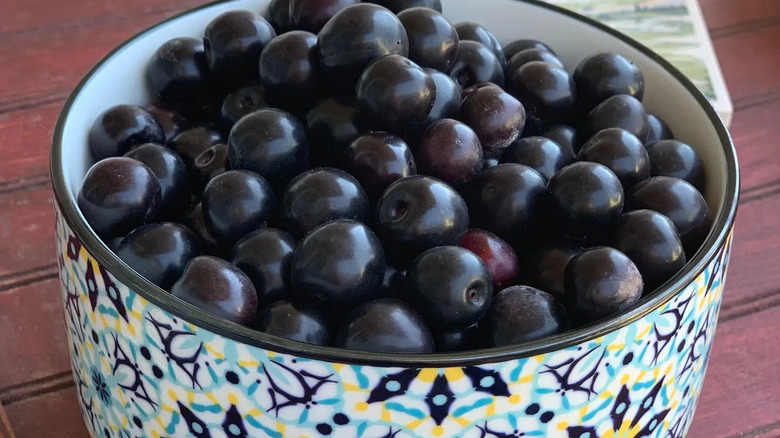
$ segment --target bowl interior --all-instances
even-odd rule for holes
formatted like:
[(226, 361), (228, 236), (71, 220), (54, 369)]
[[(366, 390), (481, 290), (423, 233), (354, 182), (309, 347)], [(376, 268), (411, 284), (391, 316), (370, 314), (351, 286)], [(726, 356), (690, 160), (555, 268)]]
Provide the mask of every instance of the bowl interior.
[[(738, 174), (732, 146), (724, 127), (704, 97), (689, 82), (677, 80), (682, 75), (656, 55), (626, 38), (621, 39), (591, 22), (534, 1), (504, 0), (444, 0), (444, 13), (453, 23), (470, 20), (485, 24), (504, 44), (520, 38), (534, 38), (548, 43), (557, 53), (570, 72), (586, 55), (602, 51), (613, 51), (623, 54), (637, 63), (644, 73), (646, 89), (644, 102), (649, 111), (662, 117), (672, 128), (677, 138), (692, 145), (700, 154), (705, 164), (707, 180), (706, 194), (714, 224), (713, 231), (698, 255), (663, 293), (667, 296), (684, 285), (692, 271), (703, 268), (704, 262), (714, 254), (716, 244), (724, 237), (725, 229), (734, 213)], [(61, 141), (55, 136), (52, 158), (55, 189), (66, 214), (71, 211), (70, 220), (85, 222), (75, 206), (75, 200), (84, 176), (92, 163), (88, 146), (88, 132), (97, 115), (107, 108), (120, 103), (147, 104), (150, 100), (144, 85), (144, 72), (146, 63), (161, 44), (169, 39), (183, 36), (202, 37), (203, 31), (210, 20), (219, 14), (236, 8), (264, 12), (270, 0), (234, 0), (204, 6), (144, 32), (112, 53), (81, 85), (64, 111), (58, 127)], [(100, 251), (107, 254), (108, 250), (93, 233), (87, 236), (87, 247), (104, 246)], [(117, 257), (109, 255), (108, 265), (130, 271)], [(149, 292), (157, 289), (150, 283), (141, 281), (141, 285)], [(650, 300), (661, 300), (657, 297), (643, 300), (641, 306), (651, 306)], [(563, 341), (589, 335), (581, 334), (557, 339)], [(635, 309), (634, 318), (641, 312)], [(613, 321), (604, 324), (620, 323)]]

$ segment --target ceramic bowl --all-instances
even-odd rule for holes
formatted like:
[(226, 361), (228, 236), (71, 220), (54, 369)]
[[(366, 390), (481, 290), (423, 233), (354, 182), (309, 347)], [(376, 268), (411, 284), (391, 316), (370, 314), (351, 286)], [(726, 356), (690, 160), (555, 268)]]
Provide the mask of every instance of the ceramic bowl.
[(551, 44), (570, 71), (584, 56), (599, 51), (618, 51), (640, 65), (646, 79), (645, 105), (668, 122), (678, 138), (693, 145), (704, 159), (707, 176), (706, 190), (713, 226), (705, 243), (682, 272), (628, 311), (612, 318), (533, 343), (453, 354), (385, 355), (317, 347), (276, 338), (218, 319), (176, 299), (142, 278), (111, 253), (85, 221), (74, 201), (90, 161), (86, 135), (97, 113), (118, 103), (149, 103), (142, 80), (145, 63), (162, 42), (180, 36), (200, 37), (209, 20), (230, 9), (266, 10), (268, 0), (236, 0), (205, 5), (151, 27), (114, 50), (87, 74), (65, 104), (54, 135), (51, 162), (56, 205), (56, 224), (60, 278), (75, 381), (83, 417), (93, 437), (241, 437), (246, 436), (431, 437), (444, 436), (477, 437), (537, 436), (542, 437), (683, 437), (689, 427), (700, 392), (713, 339), (725, 279), (738, 194), (739, 178), (735, 151), (726, 129), (701, 93), (675, 68), (645, 47), (597, 23), (561, 9), (533, 1), (499, 0), (444, 0), (444, 14), (453, 22), (473, 20), (487, 25), (503, 43), (520, 38), (536, 38)]

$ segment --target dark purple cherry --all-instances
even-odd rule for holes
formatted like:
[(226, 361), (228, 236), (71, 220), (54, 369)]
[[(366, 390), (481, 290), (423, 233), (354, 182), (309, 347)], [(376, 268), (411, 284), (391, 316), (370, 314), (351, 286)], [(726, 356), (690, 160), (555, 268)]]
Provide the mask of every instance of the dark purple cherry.
[(134, 230), (124, 237), (115, 251), (116, 255), (146, 279), (163, 289), (168, 291), (181, 276), (190, 260), (200, 255), (199, 245), (196, 235), (183, 225), (169, 222), (163, 222), (144, 225)]
[(422, 7), (417, 7), (402, 11), (398, 14), (398, 18), (405, 28), (409, 42), (409, 59), (422, 67), (435, 69), (441, 71), (448, 71), (456, 58), (459, 40), (457, 32), (451, 23), (442, 15), (433, 9)]
[(388, 55), (376, 60), (365, 69), (358, 82), (356, 92), (356, 105), (359, 116), (367, 128), (403, 135), (416, 132), (421, 129), (434, 104), (436, 89), (434, 80), (418, 65), (401, 55)]
[(565, 270), (571, 259), (582, 252), (583, 248), (570, 239), (558, 239), (542, 246), (535, 250), (531, 257), (530, 265), (528, 266), (529, 276), (529, 284), (539, 289), (546, 291), (560, 300), (565, 301), (566, 295), (565, 291), (564, 278)]
[(425, 68), (424, 70), (431, 76), (435, 83), (436, 92), (434, 104), (426, 119), (424, 126), (428, 126), (437, 121), (446, 118), (456, 118), (460, 109), (461, 103), (461, 91), (460, 87), (454, 80), (444, 73), (437, 70)]
[(111, 157), (97, 162), (88, 170), (78, 195), (78, 206), (90, 226), (99, 234), (111, 237), (122, 236), (153, 219), (158, 213), (161, 202), (161, 189), (157, 178), (149, 168), (138, 160), (124, 157)]
[(557, 124), (551, 126), (540, 135), (554, 141), (563, 147), (573, 155), (577, 154), (581, 148), (582, 144), (578, 134), (577, 129), (569, 125)]
[(160, 211), (165, 214), (179, 214), (181, 208), (187, 205), (190, 195), (187, 167), (181, 158), (171, 149), (160, 145), (148, 143), (137, 147), (128, 152), (125, 157), (132, 158), (141, 162), (147, 166), (157, 178), (161, 191), (161, 202)]
[(479, 257), (469, 250), (455, 246), (440, 246), (426, 251), (416, 258), (407, 272), (406, 277), (410, 299), (417, 303), (417, 307), (425, 316), (429, 324), (448, 329), (464, 329), (476, 323), (483, 317), (488, 310), (493, 293), (492, 280), (486, 266)]
[(260, 310), (252, 327), (259, 331), (270, 335), (305, 343), (325, 346), (330, 344), (333, 334), (325, 317), (316, 309), (310, 306), (303, 306), (294, 304), (288, 301), (278, 301), (268, 305)]
[(228, 157), (228, 145), (220, 143), (213, 146), (202, 153), (194, 160), (194, 168), (199, 182), (204, 186), (213, 178), (231, 169)]
[(324, 166), (338, 166), (345, 149), (360, 135), (363, 130), (355, 109), (354, 102), (344, 97), (323, 100), (308, 112), (306, 120), (311, 147), (311, 160), (313, 164)]
[(612, 170), (618, 178), (626, 191), (638, 183), (650, 177), (650, 160), (645, 146), (636, 136), (621, 128), (607, 128), (596, 133), (583, 145), (577, 157), (578, 161), (586, 161), (600, 163)]
[(380, 353), (434, 353), (434, 342), (430, 329), (422, 318), (412, 306), (403, 301), (392, 298), (382, 298), (365, 303), (348, 314), (341, 326), (336, 343), (339, 347), (347, 349)]
[(209, 65), (204, 48), (203, 40), (189, 37), (181, 37), (167, 41), (156, 51), (146, 68), (146, 83), (153, 98), (160, 101), (166, 107), (181, 111), (187, 114), (199, 115), (213, 107), (220, 91), (209, 69)]
[(303, 236), (320, 225), (336, 219), (348, 219), (360, 222), (367, 223), (370, 217), (370, 205), (367, 197), (361, 186), (352, 176), (341, 170), (332, 168), (317, 168), (302, 173), (292, 180), (284, 193), (282, 205), (282, 215), (286, 228), (295, 235)]
[(604, 129), (611, 128), (621, 128), (626, 130), (638, 137), (641, 142), (645, 143), (649, 134), (649, 129), (648, 116), (641, 102), (633, 97), (626, 95), (616, 95), (605, 100), (590, 111), (588, 118), (588, 129), (591, 135)]
[(406, 290), (406, 286), (405, 279), (406, 271), (397, 269), (398, 268), (393, 267), (388, 264), (386, 267), (382, 284), (382, 295), (402, 299), (408, 299), (408, 293)]
[(328, 313), (340, 316), (358, 304), (377, 297), (381, 294), (383, 277), (385, 270), (385, 258), (381, 243), (375, 234), (364, 224), (348, 220), (335, 220), (320, 226), (311, 232), (300, 242), (293, 255), (291, 270), (292, 284), (299, 299), (304, 302), (317, 302)]
[(548, 188), (551, 204), (551, 218), (560, 225), (564, 233), (574, 236), (582, 237), (607, 230), (619, 217), (622, 212), (624, 203), (624, 191), (619, 179), (610, 169), (603, 165), (591, 162), (577, 162), (563, 168), (554, 175), (549, 182)]
[(92, 158), (97, 161), (110, 157), (120, 156), (124, 154), (133, 146), (146, 143), (154, 143), (161, 144), (165, 142), (165, 132), (154, 116), (142, 108), (134, 105), (117, 105), (101, 113), (93, 123), (89, 133), (89, 146), (92, 153)]
[(247, 325), (254, 319), (258, 305), (258, 298), (255, 290), (250, 280), (242, 271), (226, 261), (215, 257), (207, 256), (198, 256), (191, 260), (186, 267), (182, 276), (172, 287), (171, 294), (197, 307), (206, 312), (225, 320), (243, 325)]
[(270, 107), (269, 106), (266, 99), (266, 90), (261, 85), (247, 85), (227, 95), (223, 101), (220, 114), (220, 123), (225, 132), (229, 132), (232, 127), (236, 123), (243, 117), (253, 112)]
[(648, 136), (645, 144), (649, 145), (657, 141), (674, 139), (673, 132), (666, 122), (658, 116), (653, 114), (648, 113)]
[(518, 258), (513, 248), (503, 240), (491, 232), (479, 229), (469, 229), (460, 245), (462, 247), (474, 253), (482, 260), (491, 276), (493, 291), (497, 292), (513, 284), (519, 273), (519, 263)]
[(608, 98), (617, 95), (629, 95), (641, 101), (644, 94), (644, 81), (643, 74), (633, 61), (618, 53), (606, 52), (588, 56), (580, 62), (573, 73), (573, 78), (576, 84), (578, 104), (584, 111), (588, 111)]
[(483, 162), (483, 153), (481, 144), (477, 135), (468, 125), (452, 119), (442, 119), (429, 126), (425, 131), (414, 155), (419, 171), (424, 174), (437, 178), (454, 187), (459, 187), (471, 180), (482, 170)]
[(570, 151), (549, 138), (536, 136), (519, 138), (509, 146), (502, 154), (500, 160), (501, 163), (513, 163), (522, 164), (532, 168), (541, 174), (548, 182), (557, 171), (574, 161), (574, 157)]
[(297, 29), (314, 33), (318, 33), (330, 19), (340, 11), (347, 7), (360, 3), (360, 0), (290, 0), (290, 17), (293, 27)]
[(580, 322), (592, 322), (628, 309), (641, 298), (644, 286), (641, 274), (634, 263), (624, 254), (618, 250), (610, 247), (596, 247), (587, 250), (571, 259), (566, 269), (565, 276), (565, 284), (567, 295), (572, 305), (570, 312), (572, 320)]
[(502, 88), (505, 82), (503, 67), (500, 61), (490, 49), (479, 42), (467, 40), (459, 41), (457, 55), (453, 64), (449, 72), (450, 77), (463, 88), (466, 88), (482, 82), (491, 82)]
[(520, 136), (526, 121), (526, 114), (523, 104), (511, 95), (496, 86), (486, 86), (473, 91), (463, 100), (460, 110), (460, 120), (471, 127), (476, 132), (486, 156), (500, 156), (501, 152)]
[(487, 28), (480, 24), (472, 21), (466, 21), (455, 24), (455, 29), (460, 40), (476, 41), (482, 44), (491, 50), (503, 67), (506, 66), (507, 59), (504, 54), (502, 47), (500, 43), (493, 33), (490, 32)]
[(297, 242), (293, 237), (284, 231), (272, 228), (263, 228), (247, 235), (239, 241), (233, 248), (230, 255), (230, 261), (244, 272), (251, 280), (261, 301), (267, 303), (288, 297), (291, 291), (290, 274), (292, 258)]
[(144, 109), (155, 118), (162, 128), (164, 135), (164, 143), (170, 141), (180, 133), (188, 126), (189, 122), (183, 115), (174, 110), (167, 109), (160, 105), (150, 104), (145, 107)]
[(177, 153), (188, 167), (192, 167), (196, 158), (214, 145), (225, 141), (219, 132), (203, 126), (188, 129), (176, 136), (173, 140), (169, 141), (168, 146)]
[(374, 132), (357, 138), (345, 151), (343, 168), (358, 181), (365, 191), (370, 201), (371, 205), (375, 205), (380, 196), (389, 185), (399, 179), (413, 175), (417, 173), (417, 167), (411, 151), (407, 145), (401, 138), (391, 134), (380, 132)]
[(546, 206), (546, 182), (540, 174), (529, 167), (518, 164), (501, 164), (483, 172), (466, 186), (462, 191), (471, 215), (471, 226), (488, 230), (511, 243), (517, 243), (525, 238), (532, 238), (544, 221)]
[(650, 167), (650, 174), (653, 176), (668, 176), (678, 178), (686, 181), (693, 185), (698, 190), (701, 192), (705, 189), (705, 173), (703, 161), (697, 152), (688, 144), (675, 140), (660, 140), (647, 146), (647, 151), (649, 155)]
[(325, 78), (333, 84), (345, 90), (352, 90), (365, 67), (379, 57), (390, 54), (408, 55), (408, 40), (403, 25), (393, 13), (384, 7), (363, 3), (344, 8), (328, 21), (319, 33), (318, 48)]
[(305, 127), (298, 118), (287, 112), (276, 109), (263, 109), (245, 116), (234, 125), (230, 133), (228, 141), (230, 162), (233, 168), (250, 170), (263, 176), (277, 191), (281, 191), (292, 178), (308, 167), (309, 153), (309, 145)]
[(291, 0), (272, 0), (265, 15), (266, 20), (273, 26), (277, 34), (280, 35), (293, 29), (290, 14), (290, 6)]
[(537, 128), (560, 123), (566, 123), (571, 119), (576, 98), (575, 84), (568, 72), (564, 69), (548, 62), (533, 61), (527, 63), (518, 69), (509, 80), (511, 93), (523, 103), (530, 123)]
[(612, 243), (614, 247), (622, 252), (632, 260), (642, 275), (646, 293), (652, 292), (668, 280), (686, 265), (686, 255), (674, 225), (666, 216), (651, 210), (635, 210), (623, 214), (612, 232)]
[(398, 14), (405, 10), (419, 7), (432, 9), (440, 13), (442, 12), (442, 7), (441, 0), (367, 0), (366, 3), (372, 3), (380, 5), (388, 9), (397, 14)]
[(451, 329), (447, 330), (438, 328), (434, 331), (433, 335), (436, 347), (436, 352), (440, 353), (451, 352), (458, 352), (462, 351), (475, 350), (492, 346), (492, 342), (485, 333), (484, 324), (478, 323), (464, 329)]
[(453, 188), (441, 181), (430, 177), (418, 175), (404, 178), (393, 183), (387, 188), (378, 202), (375, 227), (385, 246), (389, 258), (399, 267), (406, 267), (416, 257), (425, 250), (442, 245), (458, 245), (466, 233), (469, 222), (469, 213), (463, 199)]
[(512, 42), (506, 45), (503, 49), (506, 59), (510, 59), (516, 54), (522, 51), (529, 49), (536, 49), (543, 50), (549, 52), (554, 55), (556, 55), (554, 51), (547, 45), (537, 40), (529, 39), (520, 39)]
[(664, 176), (658, 176), (649, 179), (635, 186), (627, 196), (626, 205), (626, 211), (642, 209), (654, 210), (668, 217), (674, 223), (689, 259), (697, 252), (709, 232), (710, 224), (708, 206), (703, 196), (694, 186), (683, 180), (676, 178)]
[(198, 238), (199, 244), (199, 248), (205, 253), (211, 255), (219, 255), (226, 251), (227, 248), (218, 244), (207, 228), (203, 215), (202, 204), (199, 202), (192, 207), (192, 208), (183, 219), (182, 223), (195, 233)]
[(276, 107), (285, 109), (298, 113), (300, 109), (309, 107), (319, 91), (320, 81), (320, 65), (319, 54), (317, 50), (317, 38), (315, 34), (303, 31), (291, 31), (276, 38), (267, 45), (260, 57), (259, 70), (261, 80), (268, 94), (269, 99)]
[(203, 43), (210, 70), (216, 79), (232, 85), (248, 82), (258, 77), (257, 67), (260, 56), (265, 46), (276, 37), (276, 31), (265, 19), (258, 14), (245, 10), (233, 10), (224, 13), (213, 19), (205, 29)]
[(206, 186), (203, 193), (202, 204), (204, 220), (211, 234), (221, 246), (231, 247), (241, 238), (251, 232), (266, 225), (273, 219), (277, 209), (276, 198), (269, 184), (258, 174), (244, 170), (231, 170), (215, 177)]
[(544, 291), (528, 286), (513, 286), (497, 293), (494, 298), (485, 322), (491, 327), (493, 346), (502, 346), (534, 341), (566, 331), (569, 327), (566, 310), (562, 303), (554, 296)]
[(521, 67), (529, 62), (538, 61), (547, 62), (564, 69), (563, 63), (552, 53), (546, 50), (535, 48), (530, 48), (517, 53), (513, 57), (509, 59), (505, 70), (506, 76), (511, 78), (514, 73)]

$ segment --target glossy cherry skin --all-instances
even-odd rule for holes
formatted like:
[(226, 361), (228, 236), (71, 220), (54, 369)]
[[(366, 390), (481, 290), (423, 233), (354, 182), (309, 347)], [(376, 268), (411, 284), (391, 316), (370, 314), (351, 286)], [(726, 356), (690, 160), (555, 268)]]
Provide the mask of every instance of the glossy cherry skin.
[(533, 61), (525, 64), (516, 71), (510, 79), (510, 84), (509, 88), (514, 96), (522, 102), (531, 123), (536, 127), (540, 127), (554, 124), (565, 123), (570, 120), (573, 112), (576, 98), (576, 91), (574, 81), (566, 70), (553, 64), (539, 61)]
[(268, 94), (269, 99), (276, 107), (295, 112), (301, 108), (308, 107), (318, 93), (321, 79), (319, 54), (317, 48), (317, 36), (313, 33), (302, 31), (292, 31), (277, 37), (268, 44), (260, 57), (259, 70), (261, 80)]
[(374, 228), (381, 238), (389, 257), (395, 265), (402, 268), (407, 266), (422, 252), (434, 247), (444, 245), (456, 245), (460, 243), (467, 230), (469, 222), (469, 212), (463, 199), (452, 187), (441, 181), (427, 176), (417, 175), (401, 179), (393, 183), (387, 188), (378, 202)]
[(650, 167), (650, 174), (653, 176), (666, 176), (678, 178), (686, 181), (698, 189), (701, 193), (705, 187), (705, 171), (703, 161), (697, 152), (688, 144), (675, 140), (661, 140), (654, 143), (647, 145), (647, 151), (649, 155)]
[(226, 261), (212, 256), (198, 256), (190, 261), (181, 277), (171, 288), (171, 294), (213, 315), (225, 320), (243, 325), (247, 325), (254, 319), (258, 305), (258, 298), (255, 290), (250, 280), (242, 271)]
[(665, 121), (656, 115), (648, 113), (648, 135), (645, 144), (649, 145), (657, 141), (674, 139), (674, 135), (671, 129)]
[(379, 296), (385, 270), (385, 259), (382, 246), (376, 235), (364, 224), (349, 220), (334, 220), (313, 230), (300, 242), (293, 255), (291, 270), (292, 284), (299, 300), (318, 303), (323, 310), (339, 316), (358, 304)]
[(360, 0), (290, 0), (290, 17), (293, 27), (297, 29), (314, 33), (319, 32), (328, 21), (337, 13), (346, 7), (360, 3)]
[(435, 69), (441, 71), (448, 71), (454, 62), (457, 53), (459, 38), (454, 26), (442, 15), (433, 9), (422, 7), (417, 7), (402, 11), (398, 14), (398, 18), (405, 28), (409, 42), (409, 59), (422, 67)]
[(483, 172), (461, 191), (471, 213), (471, 226), (487, 230), (513, 244), (533, 235), (537, 231), (546, 214), (546, 182), (540, 174), (529, 167), (518, 164), (501, 164)]
[(586, 236), (592, 233), (603, 231), (615, 223), (622, 212), (625, 199), (624, 191), (620, 182), (616, 175), (607, 167), (597, 163), (587, 162), (577, 162), (565, 167), (555, 174), (549, 182), (548, 188), (551, 202), (551, 214), (561, 227), (563, 232), (573, 236)]
[(207, 127), (200, 126), (188, 129), (176, 136), (173, 140), (169, 141), (168, 146), (176, 152), (188, 167), (192, 167), (196, 158), (214, 145), (224, 141), (220, 133)]
[(607, 128), (596, 133), (583, 145), (577, 157), (581, 161), (597, 162), (604, 165), (614, 172), (620, 181), (626, 192), (637, 183), (645, 180), (650, 177), (651, 166), (647, 151), (643, 144), (636, 136), (621, 128)]
[(245, 83), (256, 78), (258, 74), (257, 69), (258, 61), (264, 48), (276, 35), (276, 31), (266, 20), (256, 13), (245, 10), (234, 10), (223, 13), (212, 20), (205, 29), (203, 42), (206, 56), (211, 72), (216, 79), (230, 84)]
[(635, 210), (623, 214), (611, 234), (612, 245), (625, 254), (632, 260), (642, 275), (646, 293), (652, 292), (668, 280), (685, 266), (687, 260), (685, 252), (674, 225), (666, 216), (651, 210)]
[(642, 209), (654, 210), (668, 217), (674, 223), (689, 259), (693, 257), (704, 241), (709, 231), (710, 225), (708, 206), (704, 198), (698, 190), (686, 181), (672, 177), (658, 176), (649, 179), (635, 186), (628, 195), (626, 202), (626, 211)]
[(356, 87), (356, 107), (360, 118), (368, 128), (403, 135), (415, 132), (419, 130), (434, 104), (436, 89), (434, 80), (420, 67), (410, 60), (399, 55), (388, 55), (374, 61), (363, 72)]
[(463, 185), (475, 177), (482, 170), (483, 162), (483, 150), (477, 134), (467, 124), (451, 119), (442, 119), (429, 126), (425, 131), (415, 153), (415, 161), (419, 169), (420, 173), (437, 178), (456, 188)]
[(334, 337), (327, 320), (318, 310), (310, 306), (303, 306), (294, 304), (288, 301), (278, 301), (270, 304), (259, 311), (255, 321), (253, 322), (252, 327), (259, 331), (270, 335), (315, 345), (329, 345)]
[(491, 82), (503, 88), (505, 81), (503, 67), (500, 61), (490, 49), (479, 42), (467, 40), (459, 41), (457, 55), (453, 64), (449, 72), (450, 77), (463, 88), (466, 88), (482, 82)]
[(557, 334), (567, 330), (569, 326), (566, 309), (556, 297), (544, 291), (528, 286), (514, 286), (498, 292), (495, 296), (485, 321), (491, 328), (493, 346), (501, 346), (510, 345), (533, 341)]
[(486, 266), (479, 257), (469, 250), (455, 246), (440, 246), (426, 251), (416, 258), (407, 272), (406, 278), (409, 295), (426, 318), (429, 324), (448, 329), (463, 329), (474, 324), (482, 318), (489, 308), (493, 292), (491, 278)]
[(271, 0), (265, 16), (266, 20), (273, 26), (277, 34), (280, 35), (293, 29), (290, 14), (290, 6), (291, 0)]
[(220, 255), (227, 249), (222, 246), (220, 246), (209, 231), (205, 223), (203, 216), (202, 204), (199, 202), (192, 207), (192, 208), (182, 220), (182, 223), (190, 229), (198, 237), (199, 247), (203, 253), (211, 255)]
[(336, 345), (344, 349), (383, 353), (433, 353), (435, 348), (431, 332), (425, 321), (411, 305), (401, 300), (390, 298), (382, 298), (365, 303), (348, 314), (342, 324), (337, 338)]
[(608, 98), (591, 110), (588, 117), (588, 128), (590, 133), (593, 134), (604, 129), (616, 127), (624, 129), (635, 135), (641, 141), (645, 143), (649, 134), (649, 126), (647, 114), (641, 102), (633, 97), (626, 95), (618, 95)]
[(521, 138), (512, 143), (502, 154), (500, 159), (500, 163), (514, 163), (526, 165), (540, 173), (548, 182), (556, 172), (574, 161), (574, 157), (570, 151), (549, 138), (536, 136)]
[(357, 138), (344, 152), (343, 168), (358, 181), (365, 191), (372, 205), (374, 205), (386, 188), (392, 183), (400, 179), (417, 174), (417, 166), (411, 150), (401, 138), (388, 133), (374, 132)]
[(292, 256), (297, 244), (296, 240), (287, 232), (273, 228), (263, 228), (244, 236), (233, 248), (230, 255), (230, 261), (247, 275), (251, 280), (262, 303), (267, 303), (288, 297), (291, 292), (290, 272), (291, 268)]
[(311, 109), (306, 116), (306, 122), (308, 129), (308, 133), (311, 144), (311, 160), (313, 164), (324, 166), (338, 166), (345, 150), (362, 132), (363, 128), (360, 122), (353, 102), (344, 97), (323, 100)]
[(361, 186), (352, 176), (341, 170), (332, 168), (316, 168), (300, 174), (289, 184), (284, 193), (282, 204), (282, 214), (285, 226), (290, 232), (297, 236), (303, 236), (320, 225), (336, 219), (348, 219), (360, 222), (367, 223), (370, 217), (370, 205), (367, 197)]
[(170, 290), (173, 285), (181, 276), (189, 261), (200, 254), (198, 239), (194, 233), (182, 225), (170, 222), (164, 222), (144, 225), (132, 231), (122, 239), (115, 252), (118, 257), (146, 279), (165, 290)]
[(220, 112), (220, 123), (225, 132), (229, 133), (234, 124), (247, 115), (258, 110), (268, 108), (269, 104), (267, 103), (266, 90), (261, 85), (247, 85), (227, 95), (223, 101)]
[(146, 83), (151, 94), (155, 99), (160, 101), (167, 107), (192, 114), (200, 114), (214, 104), (219, 92), (219, 88), (215, 83), (209, 67), (202, 39), (182, 37), (167, 41), (156, 51), (146, 68)]
[(308, 167), (309, 153), (309, 144), (305, 128), (301, 121), (290, 113), (276, 109), (263, 109), (245, 116), (233, 126), (228, 139), (229, 159), (233, 168), (253, 171), (264, 177), (277, 191), (281, 191), (293, 177)]
[(607, 52), (588, 56), (580, 62), (573, 73), (573, 78), (576, 84), (578, 100), (578, 104), (583, 110), (588, 111), (608, 98), (617, 95), (629, 95), (641, 101), (644, 94), (644, 76), (636, 64), (624, 56), (617, 53)]
[(405, 279), (406, 271), (400, 270), (388, 264), (386, 267), (382, 284), (382, 296), (392, 297), (402, 299), (408, 299), (408, 293), (406, 289), (406, 284)]
[(589, 322), (598, 320), (629, 308), (641, 298), (644, 286), (641, 274), (634, 263), (624, 254), (618, 250), (610, 247), (596, 247), (587, 250), (571, 259), (566, 269), (565, 276), (565, 284), (567, 295), (572, 305), (570, 313), (573, 320), (581, 322)]
[(511, 95), (496, 86), (486, 86), (473, 91), (463, 100), (460, 110), (460, 120), (475, 130), (486, 156), (500, 156), (501, 152), (519, 137), (525, 125), (526, 119), (526, 114), (523, 104)]
[(543, 50), (549, 52), (554, 55), (556, 55), (554, 51), (550, 47), (544, 43), (537, 40), (529, 39), (520, 39), (512, 42), (506, 45), (503, 49), (506, 59), (511, 59), (515, 55), (520, 52), (529, 49), (536, 49)]
[(229, 153), (227, 144), (222, 143), (218, 143), (205, 151), (194, 160), (194, 168), (201, 187), (206, 185), (213, 178), (231, 169), (228, 155)]
[(583, 248), (570, 239), (557, 239), (538, 248), (533, 252), (528, 269), (529, 273), (528, 280), (530, 285), (542, 290), (554, 296), (560, 300), (565, 300), (566, 296), (564, 282), (564, 276), (566, 268), (571, 259), (582, 252)]
[(170, 149), (156, 144), (149, 143), (137, 147), (128, 152), (125, 157), (132, 158), (141, 162), (147, 166), (157, 178), (161, 191), (161, 202), (160, 211), (165, 215), (178, 213), (182, 207), (186, 206), (190, 196), (189, 180), (186, 165), (176, 153)]
[(318, 46), (323, 72), (326, 79), (333, 84), (346, 90), (352, 90), (365, 67), (379, 57), (390, 54), (408, 56), (408, 40), (403, 25), (394, 14), (385, 8), (371, 4), (364, 3), (347, 7), (336, 14), (322, 29), (319, 34)]
[(492, 346), (492, 342), (486, 334), (485, 325), (478, 323), (462, 330), (456, 329), (445, 330), (440, 328), (435, 328), (433, 334), (437, 352), (441, 353), (474, 350)]
[(170, 141), (184, 130), (189, 124), (189, 120), (180, 113), (174, 110), (171, 110), (155, 104), (151, 104), (146, 106), (144, 109), (155, 118), (162, 128), (164, 135), (164, 142), (160, 143), (161, 144)]
[(493, 33), (489, 31), (486, 27), (478, 23), (471, 21), (466, 21), (464, 22), (460, 22), (455, 25), (456, 32), (460, 40), (466, 40), (479, 42), (491, 50), (504, 68), (507, 61), (500, 43)]
[(432, 9), (440, 13), (442, 12), (442, 5), (440, 0), (369, 0), (365, 3), (372, 3), (380, 5), (388, 9), (397, 14), (398, 14), (405, 10), (419, 7)]
[(546, 50), (535, 48), (530, 48), (516, 53), (513, 57), (508, 60), (505, 73), (507, 77), (511, 77), (518, 69), (529, 62), (538, 61), (547, 62), (564, 69), (564, 67), (561, 61), (552, 53)]
[(575, 156), (581, 148), (582, 143), (578, 134), (577, 129), (569, 125), (557, 124), (551, 126), (540, 135), (554, 141), (569, 151)]
[(114, 157), (98, 161), (88, 170), (78, 195), (78, 206), (87, 221), (96, 232), (104, 236), (113, 237), (122, 236), (134, 229), (152, 220), (158, 213), (161, 202), (161, 188), (156, 176), (146, 165), (134, 159), (123, 157)]
[(132, 146), (147, 143), (154, 143), (161, 144), (165, 142), (165, 134), (162, 127), (152, 114), (140, 107), (132, 105), (117, 105), (101, 113), (94, 122), (89, 133), (89, 146), (94, 160), (98, 161), (105, 158), (119, 156), (125, 154)]
[(424, 124), (426, 127), (439, 120), (446, 118), (457, 118), (458, 113), (461, 105), (461, 91), (460, 87), (454, 80), (444, 73), (440, 71), (426, 68), (425, 70), (431, 77), (434, 80), (436, 92), (434, 104), (429, 113)]
[(203, 192), (202, 205), (204, 219), (210, 233), (222, 246), (231, 247), (241, 238), (251, 232), (266, 225), (273, 219), (277, 209), (276, 198), (269, 184), (258, 174), (244, 170), (231, 170), (215, 177), (207, 184)]
[(461, 242), (460, 246), (474, 253), (482, 260), (491, 276), (493, 292), (497, 292), (513, 284), (519, 273), (519, 263), (518, 258), (513, 248), (503, 240), (491, 232), (479, 229), (469, 229)]

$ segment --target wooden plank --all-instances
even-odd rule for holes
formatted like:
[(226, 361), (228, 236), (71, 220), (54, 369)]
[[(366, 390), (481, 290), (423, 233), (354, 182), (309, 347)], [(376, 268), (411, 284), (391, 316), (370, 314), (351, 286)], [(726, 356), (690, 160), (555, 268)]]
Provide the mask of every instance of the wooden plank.
[(0, 438), (14, 438), (15, 436), (11, 429), (10, 422), (1, 403), (0, 404)]
[(758, 29), (751, 32), (738, 34), (713, 40), (713, 44), (732, 99), (737, 110), (741, 109), (741, 103), (744, 98), (765, 96), (769, 93), (780, 91), (780, 77), (777, 73), (780, 69), (780, 41), (780, 24), (771, 27)]
[(90, 438), (83, 422), (74, 386), (55, 392), (27, 399), (7, 405), (6, 409), (12, 426), (18, 437), (23, 438), (36, 438), (40, 437), (53, 438)]
[(15, 283), (12, 274), (40, 270), (41, 267), (48, 266), (47, 272), (56, 271), (56, 256), (54, 234), (54, 217), (51, 190), (47, 184), (36, 189), (10, 193), (0, 194), (0, 254), (3, 254), (3, 262), (0, 266), (0, 290), (8, 289)]
[(731, 132), (737, 150), (742, 178), (743, 197), (748, 197), (752, 194), (771, 187), (780, 182), (780, 163), (777, 148), (773, 146), (777, 143), (779, 127), (777, 126), (778, 116), (780, 112), (780, 99), (765, 105), (758, 105), (742, 111), (738, 111), (734, 116)]
[(728, 0), (698, 0), (712, 38), (721, 38), (728, 35), (747, 32), (758, 28), (772, 25), (780, 20), (780, 3), (775, 0), (742, 0), (738, 1)]
[[(62, 106), (63, 97), (55, 102), (10, 113), (0, 114), (0, 144), (2, 148), (4, 158), (0, 164), (0, 193), (8, 191), (7, 183), (24, 179), (34, 179), (29, 183), (38, 184), (47, 179), (48, 169), (48, 160), (52, 132), (59, 112)], [(30, 185), (23, 182), (12, 186), (16, 190)]]
[[(780, 435), (780, 353), (776, 347), (780, 344), (780, 325), (780, 306), (733, 321), (719, 324), (702, 394), (689, 436), (694, 437), (729, 437), (736, 436), (759, 437), (776, 437)], [(759, 434), (749, 434), (755, 430)]]

